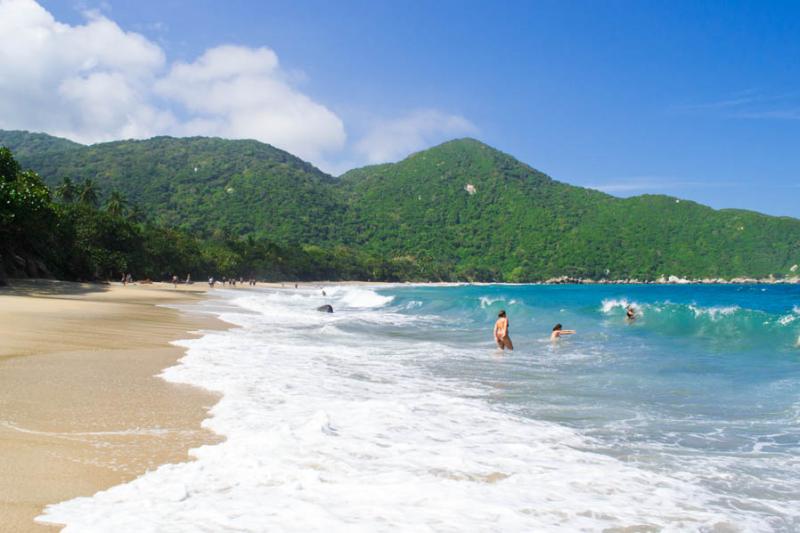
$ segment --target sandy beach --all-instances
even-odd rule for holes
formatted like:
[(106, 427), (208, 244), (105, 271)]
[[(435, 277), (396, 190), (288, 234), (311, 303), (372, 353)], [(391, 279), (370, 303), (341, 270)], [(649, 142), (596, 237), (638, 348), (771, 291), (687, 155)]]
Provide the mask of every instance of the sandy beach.
[(3, 531), (55, 531), (60, 528), (33, 522), (45, 505), (98, 491), (133, 478), (164, 463), (189, 460), (187, 449), (219, 441), (219, 437), (199, 426), (217, 397), (200, 389), (168, 383), (154, 376), (183, 356), (183, 349), (168, 344), (173, 340), (192, 337), (195, 330), (225, 327), (216, 319), (188, 315), (157, 304), (187, 302), (203, 298), (206, 284), (174, 287), (167, 284), (141, 285), (101, 285), (43, 281), (18, 281), (0, 289), (0, 523)]

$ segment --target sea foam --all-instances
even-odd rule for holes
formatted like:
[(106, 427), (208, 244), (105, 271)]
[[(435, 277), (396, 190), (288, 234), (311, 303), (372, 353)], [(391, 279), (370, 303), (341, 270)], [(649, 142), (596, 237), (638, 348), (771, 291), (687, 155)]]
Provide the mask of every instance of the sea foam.
[[(132, 481), (93, 495), (49, 506), (39, 519), (66, 524), (65, 532), (264, 531), (597, 531), (605, 528), (658, 529), (664, 531), (768, 531), (770, 525), (752, 513), (721, 505), (710, 491), (688, 480), (649, 471), (593, 451), (592, 441), (563, 425), (521, 417), (485, 402), (479, 384), (437, 379), (416, 363), (421, 359), (458, 357), (453, 348), (412, 335), (428, 322), (412, 315), (400, 315), (390, 307), (391, 297), (363, 288), (335, 288), (324, 298), (316, 291), (221, 291), (230, 306), (220, 316), (237, 327), (176, 343), (189, 349), (179, 364), (162, 372), (166, 380), (204, 387), (223, 394), (203, 425), (225, 437), (225, 442), (192, 450), (193, 462), (165, 465)], [(314, 307), (324, 302), (334, 305), (335, 314), (316, 313)], [(375, 324), (392, 324), (391, 334), (380, 334)]]

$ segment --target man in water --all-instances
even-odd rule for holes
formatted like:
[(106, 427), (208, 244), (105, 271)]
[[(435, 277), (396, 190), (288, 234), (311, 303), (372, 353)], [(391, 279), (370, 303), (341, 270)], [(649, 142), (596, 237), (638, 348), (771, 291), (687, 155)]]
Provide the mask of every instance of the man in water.
[(561, 336), (574, 334), (577, 332), (574, 330), (566, 330), (562, 329), (562, 325), (559, 323), (554, 326), (550, 337), (551, 341), (557, 341)]
[(634, 321), (636, 318), (635, 309), (630, 305), (629, 304), (626, 308), (626, 319), (629, 321)]
[(494, 336), (498, 346), (502, 350), (507, 348), (513, 351), (513, 345), (509, 336), (509, 322), (505, 310), (500, 310), (494, 329)]

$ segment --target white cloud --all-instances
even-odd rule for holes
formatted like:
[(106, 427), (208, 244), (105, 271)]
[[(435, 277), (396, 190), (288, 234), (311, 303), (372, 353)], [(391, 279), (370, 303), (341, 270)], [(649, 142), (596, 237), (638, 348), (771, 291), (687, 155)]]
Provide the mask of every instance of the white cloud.
[(725, 118), (742, 119), (758, 119), (793, 120), (800, 120), (800, 106), (798, 102), (799, 93), (795, 92), (780, 94), (764, 94), (755, 90), (749, 90), (735, 94), (728, 98), (715, 101), (696, 104), (677, 106), (675, 110), (684, 112), (699, 113), (713, 113)]
[[(346, 139), (343, 122), (333, 112), (292, 87), (289, 80), (297, 75), (285, 74), (280, 68), (277, 55), (267, 48), (254, 49), (238, 46), (221, 46), (209, 49), (193, 63), (176, 63), (168, 67), (161, 47), (139, 34), (124, 31), (114, 22), (96, 12), (88, 12), (85, 24), (73, 26), (56, 21), (49, 12), (32, 0), (0, 0), (0, 128), (42, 131), (88, 143), (123, 138), (141, 138), (160, 134), (221, 136), (231, 138), (252, 138), (269, 143), (311, 160), (319, 159), (324, 152), (341, 149)], [(182, 107), (187, 113), (177, 115), (175, 106)]]
[(666, 176), (644, 176), (640, 177), (621, 178), (608, 183), (589, 185), (587, 187), (609, 193), (616, 193), (624, 195), (627, 193), (641, 193), (650, 191), (659, 192), (667, 191), (676, 189), (695, 188), (724, 188), (736, 186), (738, 184), (727, 181), (710, 181), (688, 180)]
[(347, 160), (354, 165), (394, 160), (434, 143), (478, 131), (466, 118), (433, 110), (416, 111), (400, 118), (374, 121), (357, 143), (349, 144), (342, 119), (335, 113), (295, 87), (304, 77), (303, 71), (283, 69), (274, 50), (225, 45), (208, 49), (194, 61), (169, 63), (161, 47), (141, 34), (126, 31), (99, 11), (86, 11), (84, 24), (72, 25), (59, 22), (34, 0), (0, 0), (0, 128), (42, 131), (86, 143), (128, 138), (145, 138), (157, 135), (198, 135), (256, 139), (276, 146), (329, 169)]
[(220, 46), (207, 51), (193, 63), (176, 63), (167, 75), (155, 84), (156, 93), (182, 104), (195, 118), (180, 126), (178, 131), (183, 134), (198, 134), (253, 138), (266, 141), (307, 159), (318, 160), (323, 153), (341, 149), (346, 139), (344, 126), (340, 118), (327, 108), (292, 88), (280, 68), (276, 53), (266, 48), (253, 49), (237, 46)]
[(390, 161), (395, 161), (413, 152), (431, 145), (457, 136), (473, 134), (477, 132), (476, 126), (462, 116), (446, 114), (436, 110), (419, 110), (402, 117), (390, 120), (382, 120), (375, 123), (363, 138), (358, 141), (355, 146), (355, 152), (369, 163), (376, 163)]
[(150, 135), (153, 131), (151, 121), (163, 123), (166, 117), (149, 103), (144, 90), (165, 61), (163, 51), (142, 36), (124, 31), (111, 21), (98, 15), (90, 15), (85, 24), (76, 27), (59, 23), (43, 8), (31, 0), (0, 0), (0, 127), (40, 130), (86, 142), (119, 138), (127, 134)]

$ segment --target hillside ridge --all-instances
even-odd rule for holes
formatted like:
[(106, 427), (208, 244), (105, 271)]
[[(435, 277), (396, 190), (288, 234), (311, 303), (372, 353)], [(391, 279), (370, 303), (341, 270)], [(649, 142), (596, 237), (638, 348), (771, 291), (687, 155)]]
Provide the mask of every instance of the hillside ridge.
[(22, 165), (38, 172), (53, 186), (65, 177), (94, 180), (105, 192), (120, 191), (160, 224), (210, 238), (222, 236), (266, 238), (283, 245), (348, 246), (394, 261), (408, 262), (408, 269), (425, 279), (536, 281), (561, 276), (597, 279), (652, 279), (672, 275), (694, 278), (789, 276), (789, 269), (800, 261), (800, 220), (737, 209), (716, 210), (690, 200), (650, 194), (624, 198), (560, 182), (507, 154), (473, 138), (455, 139), (409, 155), (401, 161), (353, 169), (335, 178), (289, 153), (257, 141), (198, 137), (184, 138), (166, 137), (75, 146), (53, 139), (51, 149), (46, 135), (0, 131), (0, 144), (24, 148), (18, 157)]

